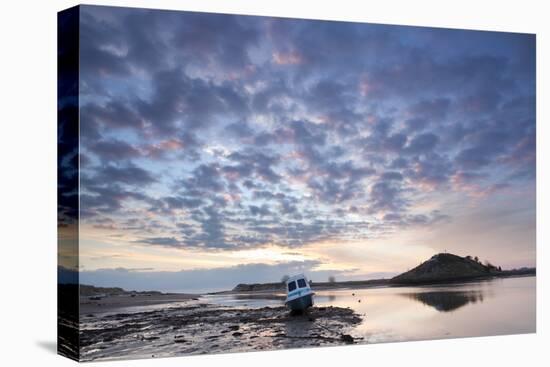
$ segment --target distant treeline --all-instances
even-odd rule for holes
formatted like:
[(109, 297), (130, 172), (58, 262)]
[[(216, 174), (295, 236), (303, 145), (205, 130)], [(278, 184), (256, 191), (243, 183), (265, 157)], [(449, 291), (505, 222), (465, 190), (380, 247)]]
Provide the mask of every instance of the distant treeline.
[[(446, 253), (441, 253), (433, 256), (416, 267), (410, 270), (390, 279), (381, 279), (350, 281), (336, 281), (333, 277), (327, 282), (311, 282), (311, 286), (316, 289), (351, 288), (371, 287), (391, 285), (397, 286), (411, 284), (419, 285), (445, 282), (464, 281), (502, 277), (533, 275), (537, 274), (535, 268), (526, 268), (507, 270), (502, 270), (500, 266), (495, 266), (490, 261), (481, 262), (478, 257), (467, 256), (463, 257), (457, 255)], [(276, 291), (285, 292), (285, 281), (289, 277), (284, 275), (280, 282), (245, 284), (239, 284), (233, 288), (232, 292), (268, 292)]]

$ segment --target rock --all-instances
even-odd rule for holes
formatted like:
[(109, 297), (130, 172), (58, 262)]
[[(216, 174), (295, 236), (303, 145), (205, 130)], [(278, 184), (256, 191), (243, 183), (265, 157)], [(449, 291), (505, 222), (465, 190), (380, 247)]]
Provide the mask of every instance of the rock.
[(237, 337), (239, 337), (243, 335), (243, 333), (241, 332), (236, 332), (232, 333), (232, 336)]
[(239, 325), (232, 325), (228, 327), (229, 330), (234, 331), (238, 330), (240, 328)]
[(348, 344), (352, 344), (354, 343), (354, 339), (351, 335), (347, 334), (342, 334), (340, 338), (344, 343)]

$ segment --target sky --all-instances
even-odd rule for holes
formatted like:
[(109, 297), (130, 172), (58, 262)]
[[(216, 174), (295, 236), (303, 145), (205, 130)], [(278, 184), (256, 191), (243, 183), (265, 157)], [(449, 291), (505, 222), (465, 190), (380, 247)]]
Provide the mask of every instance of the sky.
[(185, 290), (226, 289), (242, 282), (278, 281), (284, 275), (304, 272), (315, 281), (325, 281), (331, 274), (338, 280), (389, 277), (410, 269), (439, 251), (476, 256), (506, 268), (535, 266), (535, 150), (535, 35), (524, 34), (199, 13), (88, 6), (80, 6), (80, 247), (80, 282), (137, 289)]

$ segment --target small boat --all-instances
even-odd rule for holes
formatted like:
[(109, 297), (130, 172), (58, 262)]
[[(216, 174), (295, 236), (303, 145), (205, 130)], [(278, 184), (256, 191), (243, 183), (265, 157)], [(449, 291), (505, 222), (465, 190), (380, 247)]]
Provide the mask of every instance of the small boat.
[(300, 274), (289, 278), (286, 282), (287, 296), (285, 304), (290, 310), (299, 312), (304, 311), (309, 307), (313, 306), (313, 298), (314, 292), (311, 290), (310, 285), (307, 279), (304, 274)]

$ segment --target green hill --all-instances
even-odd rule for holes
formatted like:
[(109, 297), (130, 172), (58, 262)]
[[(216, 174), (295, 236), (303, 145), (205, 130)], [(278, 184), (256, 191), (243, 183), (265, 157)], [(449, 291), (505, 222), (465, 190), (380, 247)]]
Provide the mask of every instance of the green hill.
[(489, 264), (485, 265), (469, 257), (461, 257), (453, 254), (441, 253), (433, 256), (428, 260), (411, 270), (401, 274), (391, 279), (389, 283), (396, 284), (421, 284), (463, 280), (479, 278), (495, 275), (498, 275), (502, 272), (496, 267)]

